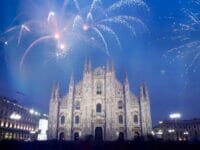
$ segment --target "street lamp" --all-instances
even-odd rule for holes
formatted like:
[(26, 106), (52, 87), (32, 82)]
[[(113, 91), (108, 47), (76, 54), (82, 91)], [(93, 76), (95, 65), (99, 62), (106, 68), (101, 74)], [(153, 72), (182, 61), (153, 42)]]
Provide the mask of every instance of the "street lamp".
[(10, 119), (15, 120), (20, 120), (21, 119), (21, 115), (20, 115), (15, 112), (14, 112), (10, 115)]
[[(177, 124), (177, 120), (181, 118), (181, 114), (179, 113), (173, 113), (168, 116), (173, 120), (174, 120), (174, 125), (177, 130), (178, 129)], [(175, 135), (176, 135), (176, 139), (178, 140), (178, 132), (176, 129)]]
[(180, 119), (181, 118), (181, 114), (179, 113), (173, 113), (168, 116), (172, 119)]

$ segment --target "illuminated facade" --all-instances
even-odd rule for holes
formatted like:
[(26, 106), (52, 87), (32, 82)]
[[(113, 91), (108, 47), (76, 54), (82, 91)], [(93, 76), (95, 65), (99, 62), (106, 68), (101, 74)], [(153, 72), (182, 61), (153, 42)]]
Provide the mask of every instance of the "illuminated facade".
[(38, 128), (39, 120), (39, 114), (32, 111), (34, 110), (30, 110), (20, 105), (13, 101), (8, 100), (7, 98), (0, 98), (0, 140), (29, 140), (36, 139), (36, 132)]
[(145, 136), (151, 133), (152, 129), (151, 125), (150, 102), (147, 87), (145, 84), (141, 84), (139, 96), (135, 96), (130, 90), (129, 84), (128, 77), (126, 76), (124, 84), (121, 84), (116, 78), (115, 71), (113, 65), (108, 63), (106, 67), (99, 67), (92, 71), (91, 63), (87, 62), (84, 67), (83, 80), (76, 85), (74, 83), (73, 77), (71, 77), (69, 87), (69, 91), (64, 97), (60, 97), (59, 92), (59, 86), (54, 87), (52, 93), (49, 108), (49, 119), (48, 138), (51, 139), (76, 140), (81, 139), (88, 137), (94, 137), (95, 140), (106, 140), (111, 141), (119, 139), (132, 140), (136, 137), (141, 136)]
[(176, 119), (178, 120), (172, 120), (160, 121), (158, 125), (153, 128), (153, 133), (155, 136), (156, 137), (165, 140), (177, 140), (181, 141), (192, 140), (200, 140), (200, 119), (186, 120), (182, 120)]

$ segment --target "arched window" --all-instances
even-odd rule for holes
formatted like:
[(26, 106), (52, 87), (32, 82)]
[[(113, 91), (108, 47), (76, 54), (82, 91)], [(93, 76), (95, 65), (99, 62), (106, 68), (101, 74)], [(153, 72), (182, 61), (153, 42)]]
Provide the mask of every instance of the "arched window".
[(99, 102), (96, 106), (96, 112), (100, 113), (102, 111), (101, 108), (102, 110), (101, 105)]
[(119, 101), (118, 102), (118, 109), (122, 109), (123, 107), (123, 101), (121, 100)]
[(121, 115), (119, 115), (118, 120), (120, 124), (123, 124), (123, 116)]
[(98, 82), (96, 85), (96, 93), (97, 95), (101, 95), (102, 93), (102, 86), (101, 82)]
[(75, 101), (75, 108), (76, 110), (80, 110), (80, 101)]
[(138, 121), (138, 115), (134, 115), (134, 123), (136, 123), (137, 125)]
[(79, 124), (80, 120), (79, 116), (75, 116), (75, 124)]
[(65, 116), (61, 116), (61, 124), (64, 124), (65, 122)]

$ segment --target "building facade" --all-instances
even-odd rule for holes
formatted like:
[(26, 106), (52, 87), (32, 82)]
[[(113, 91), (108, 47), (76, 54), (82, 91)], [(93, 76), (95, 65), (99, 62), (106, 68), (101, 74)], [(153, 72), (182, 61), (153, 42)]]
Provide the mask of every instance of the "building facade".
[(97, 140), (106, 140), (110, 141), (119, 139), (132, 140), (136, 137), (140, 136), (144, 136), (151, 134), (152, 128), (151, 122), (150, 103), (147, 87), (145, 84), (141, 84), (139, 90), (139, 96), (135, 96), (130, 90), (129, 83), (127, 75), (123, 85), (116, 79), (115, 71), (113, 65), (107, 63), (106, 67), (99, 67), (92, 71), (91, 63), (86, 61), (84, 68), (83, 76), (83, 80), (76, 85), (75, 86), (73, 77), (71, 77), (69, 85), (69, 91), (64, 97), (60, 97), (59, 89), (58, 85), (53, 88), (50, 101), (49, 110), (49, 118), (48, 139), (53, 139), (76, 140), (86, 138), (87, 136), (91, 136)]
[(34, 114), (28, 109), (18, 104), (14, 101), (9, 100), (6, 98), (0, 98), (0, 140), (33, 140), (37, 138), (36, 132), (38, 128), (39, 119), (39, 115), (35, 114)]
[(165, 140), (170, 140), (174, 141), (179, 140), (179, 141), (196, 140), (200, 140), (200, 119), (194, 119), (192, 120), (170, 120), (160, 121), (158, 125), (153, 128), (153, 132), (156, 137)]

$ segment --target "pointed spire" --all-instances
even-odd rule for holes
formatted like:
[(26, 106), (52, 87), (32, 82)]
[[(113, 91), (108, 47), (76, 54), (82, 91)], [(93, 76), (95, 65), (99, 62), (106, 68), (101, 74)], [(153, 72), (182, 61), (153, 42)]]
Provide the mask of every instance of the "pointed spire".
[(140, 82), (139, 93), (140, 100), (144, 98), (144, 90), (142, 82), (141, 84)]
[(125, 84), (129, 84), (128, 75), (126, 71), (125, 74)]
[(148, 92), (147, 83), (145, 81), (143, 84), (143, 90), (145, 98), (149, 98), (149, 96)]
[(84, 72), (88, 72), (88, 58), (86, 58), (85, 61), (84, 68)]
[(70, 79), (70, 83), (68, 84), (73, 85), (74, 85), (74, 76), (72, 72)]
[(106, 69), (107, 72), (110, 72), (110, 64), (109, 60), (107, 60)]
[(56, 84), (55, 83), (52, 89), (51, 96), (51, 100), (55, 101), (58, 100), (59, 96), (60, 96), (59, 91), (59, 83)]
[(60, 90), (60, 86), (59, 83), (57, 83), (55, 91), (55, 97), (58, 98), (60, 97), (60, 92), (59, 94)]
[(114, 64), (112, 60), (111, 65), (111, 71), (114, 72), (115, 72)]
[(91, 72), (92, 70), (92, 66), (90, 58), (88, 61), (88, 71)]

